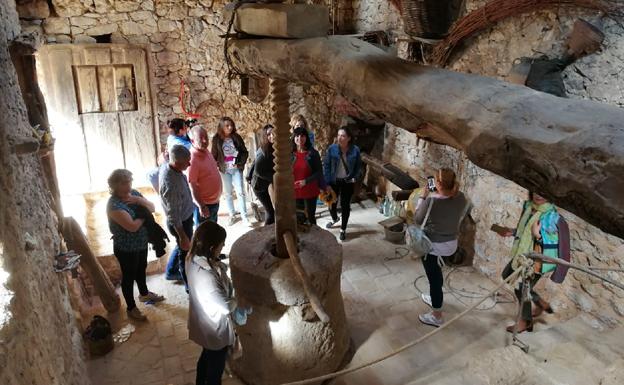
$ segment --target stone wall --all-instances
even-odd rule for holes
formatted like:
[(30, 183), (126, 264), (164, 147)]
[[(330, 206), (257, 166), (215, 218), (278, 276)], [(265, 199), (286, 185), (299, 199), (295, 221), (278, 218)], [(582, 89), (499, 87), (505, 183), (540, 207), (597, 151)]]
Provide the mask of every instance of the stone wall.
[(0, 329), (0, 383), (9, 385), (30, 384), (89, 385), (89, 381), (83, 361), (82, 343), (68, 298), (65, 276), (54, 272), (53, 257), (61, 249), (57, 221), (51, 207), (51, 198), (46, 188), (37, 152), (17, 154), (15, 146), (27, 140), (33, 140), (16, 74), (9, 55), (9, 46), (20, 31), (14, 0), (0, 2), (0, 87), (3, 91), (0, 95), (0, 162), (3, 166), (0, 170), (0, 260), (3, 269), (9, 276), (5, 286), (14, 295), (7, 310), (11, 312), (6, 323)]
[(235, 80), (230, 83), (227, 79), (227, 69), (223, 53), (223, 39), (218, 36), (226, 34), (228, 20), (223, 15), (224, 2), (217, 0), (157, 0), (134, 1), (126, 0), (50, 0), (52, 8), (49, 17), (22, 19), (22, 27), (29, 32), (37, 31), (43, 34), (48, 44), (65, 43), (96, 43), (96, 36), (110, 34), (110, 42), (143, 45), (151, 51), (151, 69), (153, 76), (153, 89), (157, 102), (157, 114), (163, 140), (167, 133), (165, 122), (174, 117), (183, 116), (179, 98), (181, 80), (188, 85), (191, 93), (192, 109), (202, 115), (201, 120), (209, 130), (214, 131), (219, 117), (226, 115), (231, 116), (245, 135), (269, 122), (268, 97), (262, 104), (255, 104), (240, 96), (239, 80)]
[[(404, 168), (421, 181), (439, 167), (451, 167), (457, 170), (464, 191), (475, 204), (472, 213), (477, 229), (475, 243), (475, 266), (488, 276), (497, 277), (508, 260), (507, 255), (511, 247), (511, 239), (503, 239), (488, 229), (495, 223), (514, 227), (520, 214), (521, 204), (528, 192), (516, 184), (475, 166), (456, 150), (443, 146), (417, 143), (416, 136), (390, 124), (386, 131), (385, 157)], [(564, 42), (576, 18), (581, 16), (590, 21), (596, 21), (596, 15), (561, 9), (556, 12), (546, 11), (528, 14), (504, 21), (467, 42), (464, 50), (458, 52), (449, 68), (457, 71), (484, 75), (505, 79), (515, 59), (524, 56), (546, 55), (556, 57), (562, 54)], [(601, 52), (582, 59), (567, 68), (564, 74), (564, 81), (569, 97), (589, 99), (621, 106), (624, 104), (624, 81), (620, 74), (624, 61), (623, 31), (613, 20), (605, 19), (602, 27), (607, 37)], [(581, 273), (572, 271), (562, 286), (546, 280), (542, 281), (547, 298), (551, 298), (556, 312), (568, 317), (582, 309), (584, 315), (596, 328), (624, 322), (624, 292)], [(619, 257), (624, 250), (624, 242), (599, 230), (573, 215), (564, 211), (564, 215), (570, 224), (573, 261), (585, 265), (606, 266), (624, 269), (624, 261)], [(608, 276), (623, 283), (624, 274), (612, 272)], [(467, 1), (467, 9), (473, 9), (484, 1)]]
[[(263, 103), (255, 104), (240, 96), (239, 80), (227, 81), (227, 68), (223, 54), (223, 39), (229, 20), (223, 13), (225, 2), (218, 0), (148, 0), (144, 1), (112, 0), (20, 0), (24, 3), (20, 8), (23, 30), (32, 33), (41, 33), (48, 44), (67, 43), (96, 43), (96, 36), (110, 34), (112, 43), (140, 44), (150, 48), (154, 90), (157, 101), (157, 113), (162, 140), (167, 133), (165, 126), (167, 120), (182, 114), (179, 98), (181, 80), (190, 86), (192, 103), (202, 116), (201, 120), (209, 130), (215, 130), (217, 120), (224, 115), (231, 116), (245, 136), (269, 122), (268, 97)], [(387, 0), (364, 0), (360, 1), (339, 1), (335, 2), (336, 16), (336, 33), (386, 30), (394, 41), (402, 26), (398, 12)], [(318, 87), (293, 85), (291, 89), (291, 112), (304, 114), (323, 148), (330, 141), (340, 122), (340, 117), (334, 110), (335, 93)], [(311, 1), (331, 7), (330, 0)], [(48, 2), (52, 9), (46, 9)]]

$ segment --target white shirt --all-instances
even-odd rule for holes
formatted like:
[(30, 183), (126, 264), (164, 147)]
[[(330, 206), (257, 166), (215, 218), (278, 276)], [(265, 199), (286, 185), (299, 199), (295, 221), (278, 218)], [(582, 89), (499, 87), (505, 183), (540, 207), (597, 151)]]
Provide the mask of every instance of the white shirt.
[(238, 153), (232, 139), (228, 137), (224, 139), (222, 147), (223, 151), (224, 159), (225, 164), (227, 169), (232, 169), (236, 168), (236, 164), (235, 164)]

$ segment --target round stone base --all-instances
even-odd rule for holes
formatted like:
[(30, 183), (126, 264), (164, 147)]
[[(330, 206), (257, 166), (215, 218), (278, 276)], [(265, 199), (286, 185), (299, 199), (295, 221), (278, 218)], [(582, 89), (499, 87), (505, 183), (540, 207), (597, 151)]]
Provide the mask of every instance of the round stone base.
[(342, 249), (332, 234), (315, 226), (305, 233), (299, 233), (299, 255), (305, 270), (330, 319), (329, 323), (322, 323), (312, 309), (301, 283), (294, 270), (290, 259), (281, 259), (270, 254), (275, 241), (275, 231), (272, 225), (250, 231), (235, 242), (230, 253), (230, 264), (233, 282), (239, 302), (253, 307), (253, 313), (248, 318), (247, 324), (237, 328), (243, 349), (243, 356), (231, 362), (231, 368), (245, 383), (255, 385), (273, 385), (312, 377), (333, 372), (342, 364), (349, 347), (349, 338), (340, 286), (342, 263)]

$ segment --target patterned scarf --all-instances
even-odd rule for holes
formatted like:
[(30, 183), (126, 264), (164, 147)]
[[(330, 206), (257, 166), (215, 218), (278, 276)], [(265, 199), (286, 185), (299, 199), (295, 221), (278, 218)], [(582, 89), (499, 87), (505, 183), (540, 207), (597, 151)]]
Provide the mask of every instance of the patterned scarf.
[(525, 201), (524, 208), (516, 231), (516, 235), (511, 252), (512, 257), (522, 254), (534, 251), (534, 238), (531, 229), (534, 223), (538, 221), (543, 215), (542, 222), (541, 231), (543, 239), (545, 233), (552, 234), (552, 226), (556, 234), (556, 225), (558, 218), (555, 206), (550, 203), (546, 203), (539, 205), (529, 201)]

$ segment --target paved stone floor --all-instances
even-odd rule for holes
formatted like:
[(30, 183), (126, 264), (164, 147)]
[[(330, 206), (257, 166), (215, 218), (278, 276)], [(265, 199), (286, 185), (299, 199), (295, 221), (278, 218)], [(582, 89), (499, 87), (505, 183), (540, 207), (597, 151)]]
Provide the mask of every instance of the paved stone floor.
[[(391, 260), (396, 254), (398, 246), (383, 240), (383, 231), (378, 222), (384, 218), (375, 208), (371, 200), (360, 204), (354, 204), (347, 239), (343, 244), (344, 259), (342, 286), (344, 302), (350, 329), (356, 352), (351, 365), (355, 365), (383, 355), (429, 332), (432, 328), (418, 322), (417, 315), (429, 309), (420, 299), (420, 290), (428, 291), (421, 263), (407, 257)], [(166, 301), (156, 305), (139, 305), (150, 320), (144, 323), (135, 323), (137, 329), (128, 341), (119, 345), (106, 356), (89, 361), (89, 373), (94, 385), (182, 385), (194, 382), (196, 360), (200, 351), (199, 347), (189, 341), (186, 327), (187, 301), (183, 286), (165, 281), (161, 274), (148, 277), (149, 289), (166, 295)], [(395, 357), (371, 367), (334, 380), (334, 384), (384, 384), (401, 385), (435, 371), (447, 360), (470, 348), (472, 354), (509, 344), (504, 328), (512, 319), (516, 308), (508, 303), (496, 304), (489, 298), (482, 306), (483, 310), (476, 311), (433, 338)], [(445, 269), (445, 275), (451, 273), (447, 283), (456, 290), (445, 295), (445, 308), (449, 319), (474, 301), (470, 297), (494, 287), (494, 283), (469, 268)], [(228, 229), (226, 252), (237, 236), (249, 229), (239, 223)], [(124, 311), (114, 315), (107, 315), (117, 330), (128, 323)], [(321, 210), (319, 224), (323, 227), (328, 217), (326, 210)], [(227, 378), (226, 385), (239, 383), (235, 378)], [(511, 298), (508, 293), (502, 292), (501, 298), (503, 302)], [(332, 233), (338, 234), (338, 229), (332, 229)]]

